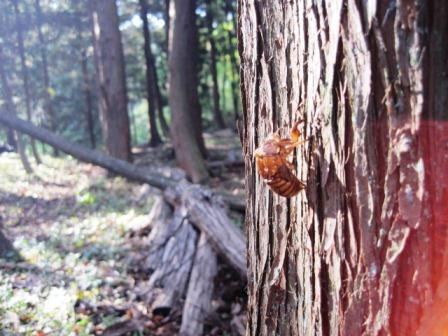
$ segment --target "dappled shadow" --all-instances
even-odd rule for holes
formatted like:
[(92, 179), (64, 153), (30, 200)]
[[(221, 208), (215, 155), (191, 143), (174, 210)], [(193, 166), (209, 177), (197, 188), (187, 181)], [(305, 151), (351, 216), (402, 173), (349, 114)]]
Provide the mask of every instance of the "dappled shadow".
[(10, 278), (16, 274), (15, 281), (12, 285), (16, 288), (22, 288), (31, 289), (36, 286), (42, 285), (43, 286), (48, 286), (52, 285), (57, 286), (64, 286), (68, 283), (75, 280), (74, 278), (61, 271), (48, 266), (43, 267), (35, 265), (24, 260), (20, 259), (0, 258), (0, 274), (3, 272), (7, 273)]
[[(5, 211), (4, 216), (4, 221), (7, 226), (31, 225), (38, 225), (50, 221), (57, 221), (65, 219), (76, 218), (80, 221), (87, 219), (93, 215), (100, 216), (110, 213), (120, 213), (130, 208), (127, 199), (120, 200), (108, 198), (105, 190), (98, 191), (94, 186), (85, 191), (91, 199), (83, 200), (81, 196), (73, 195), (48, 199), (30, 196), (23, 196), (4, 191), (0, 189), (0, 209), (3, 207), (16, 208), (13, 218), (12, 216), (7, 217)], [(99, 192), (103, 195), (98, 196)], [(82, 204), (84, 203), (92, 203), (90, 204)]]
[(10, 260), (15, 262), (18, 261), (22, 260), (22, 258), (20, 254), (14, 247), (11, 241), (6, 236), (1, 229), (2, 229), (1, 222), (1, 216), (0, 219), (0, 258), (2, 258), (6, 260)]

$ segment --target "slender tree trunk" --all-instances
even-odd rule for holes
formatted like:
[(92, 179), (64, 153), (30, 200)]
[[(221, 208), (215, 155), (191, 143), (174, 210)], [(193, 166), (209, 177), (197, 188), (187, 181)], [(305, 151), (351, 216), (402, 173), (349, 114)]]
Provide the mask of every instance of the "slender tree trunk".
[(123, 51), (121, 40), (117, 10), (115, 1), (103, 0), (95, 0), (90, 2), (93, 28), (94, 49), (97, 80), (99, 87), (99, 107), (103, 137), (107, 152), (114, 157), (129, 161), (131, 160), (129, 120), (127, 108), (127, 97), (125, 77), (125, 69)]
[[(51, 87), (49, 73), (48, 68), (48, 64), (46, 48), (46, 43), (43, 35), (42, 28), (42, 23), (43, 21), (41, 8), (40, 4), (40, 0), (35, 0), (35, 8), (37, 21), (37, 25), (38, 39), (39, 40), (42, 63), (42, 68), (44, 79), (44, 86), (45, 112), (49, 115), (50, 129), (52, 132), (56, 132), (56, 121), (53, 108), (51, 93)], [(53, 148), (53, 153), (56, 157), (59, 155), (57, 148)]]
[(174, 24), (172, 49), (170, 52), (170, 75), (169, 100), (172, 117), (171, 132), (173, 144), (179, 164), (185, 170), (195, 183), (205, 180), (209, 177), (203, 158), (205, 147), (202, 135), (201, 116), (201, 108), (199, 104), (197, 89), (197, 34), (195, 20), (195, 10), (196, 6), (194, 0), (175, 0), (176, 13)]
[(162, 131), (165, 136), (169, 136), (169, 128), (168, 123), (163, 112), (164, 106), (165, 105), (163, 101), (162, 96), (160, 89), (158, 76), (157, 74), (156, 65), (153, 57), (153, 61), (151, 65), (152, 69), (151, 73), (152, 72), (154, 76), (155, 90), (155, 106)]
[[(232, 95), (232, 99), (234, 114), (234, 119), (236, 122), (239, 118), (240, 113), (239, 112), (240, 108), (239, 99), (239, 93), (237, 85), (238, 81), (239, 63), (235, 53), (235, 44), (233, 40), (235, 36), (235, 32), (231, 30), (227, 30), (227, 39), (228, 47), (231, 63), (231, 77), (230, 79)], [(232, 2), (226, 1), (226, 15), (230, 15), (232, 19), (234, 30), (237, 27)]]
[(83, 89), (85, 100), (85, 104), (86, 104), (85, 108), (86, 130), (87, 130), (90, 142), (92, 148), (96, 148), (96, 143), (94, 127), (93, 106), (91, 88), (90, 81), (90, 77), (88, 72), (87, 55), (86, 50), (82, 47), (80, 57), (81, 69), (82, 73)]
[[(138, 143), (137, 129), (136, 125), (135, 114), (131, 112), (129, 115), (130, 124), (131, 132), (131, 143), (135, 144), (136, 146)], [(131, 104), (130, 109), (132, 112), (133, 110), (133, 104)]]
[[(242, 66), (241, 82), (244, 117), (244, 148), (246, 163), (248, 266), (248, 335), (442, 335), (447, 329), (445, 317), (433, 322), (436, 316), (446, 316), (446, 289), (448, 285), (448, 234), (448, 192), (448, 109), (447, 53), (448, 49), (448, 2), (440, 0), (379, 1), (332, 0), (320, 1), (299, 0), (286, 2), (239, 0), (239, 47)], [(292, 122), (304, 119), (303, 134), (309, 141), (294, 152), (295, 174), (307, 184), (306, 189), (290, 200), (271, 192), (256, 170), (253, 157), (255, 150), (271, 132), (278, 130), (285, 137)]]
[(160, 101), (156, 102), (157, 98), (157, 91), (156, 86), (158, 86), (156, 79), (154, 59), (151, 48), (151, 39), (147, 17), (148, 13), (148, 9), (147, 0), (139, 0), (140, 10), (140, 16), (143, 23), (142, 25), (144, 38), (144, 47), (146, 67), (147, 98), (148, 104), (148, 111), (150, 127), (150, 146), (156, 146), (163, 142), (162, 141), (157, 127), (156, 116), (156, 106), (158, 109), (159, 117), (162, 112), (161, 110)]
[[(22, 27), (20, 24), (19, 17), (20, 13), (17, 0), (13, 0), (13, 4), (15, 13), (15, 21), (17, 33), (18, 50), (20, 55), (21, 69), (24, 87), (27, 120), (31, 122), (32, 121), (31, 112), (31, 102), (29, 86), (29, 82), (28, 69), (26, 65), (25, 58), (25, 51), (23, 33)], [(37, 164), (39, 164), (42, 162), (36, 147), (34, 138), (30, 138), (30, 141), (33, 155)]]
[(235, 56), (235, 51), (233, 50), (232, 35), (229, 31), (227, 37), (229, 46), (231, 63), (230, 66), (231, 66), (230, 71), (231, 76), (230, 80), (232, 95), (232, 99), (234, 114), (234, 121), (238, 120), (240, 114), (239, 111), (239, 92), (237, 87), (238, 77), (238, 62)]
[(96, 143), (94, 127), (93, 104), (91, 88), (89, 72), (88, 71), (88, 58), (86, 49), (83, 42), (82, 35), (82, 30), (81, 21), (79, 21), (77, 28), (78, 37), (80, 54), (80, 63), (82, 75), (82, 90), (84, 94), (85, 106), (85, 111), (86, 130), (89, 138), (90, 144), (92, 148), (96, 148)]
[(165, 46), (164, 44), (165, 51), (168, 57), (169, 51), (169, 46), (170, 26), (170, 2), (171, 4), (170, 0), (165, 0), (164, 14), (165, 40)]
[[(169, 126), (163, 111), (165, 106), (161, 93), (159, 80), (157, 72), (155, 58), (152, 52), (151, 47), (150, 50), (152, 57), (152, 61), (150, 64), (152, 69), (151, 72), (155, 78), (153, 80), (155, 84), (154, 86), (155, 92), (155, 108), (162, 132), (164, 136), (169, 137)], [(167, 56), (167, 60), (169, 59), (168, 52), (168, 45), (169, 23), (169, 18), (167, 9), (164, 14), (165, 18), (165, 28), (167, 40), (165, 46), (166, 50), (165, 51)], [(149, 41), (151, 41), (150, 31), (148, 29), (149, 37)], [(169, 6), (169, 0), (166, 0), (166, 6)], [(148, 44), (151, 45), (151, 42)]]
[(9, 146), (15, 150), (17, 150), (17, 144), (16, 139), (14, 134), (14, 130), (7, 128), (6, 131), (6, 139), (8, 146)]
[[(170, 51), (172, 47), (172, 43), (173, 29), (174, 25), (172, 24), (175, 16), (175, 9), (174, 0), (165, 0), (165, 11), (164, 16), (165, 22), (166, 44), (165, 46), (166, 50), (167, 67), (169, 68)], [(167, 93), (169, 94), (170, 71), (168, 69), (166, 78), (165, 87)], [(165, 132), (170, 130), (166, 122), (166, 130), (161, 119), (161, 125), (165, 135)], [(161, 96), (159, 91), (160, 102), (162, 102)], [(163, 118), (163, 113), (159, 115), (159, 119), (161, 115)]]
[(227, 78), (226, 74), (227, 66), (227, 62), (226, 57), (222, 57), (221, 60), (223, 68), (221, 79), (221, 91), (220, 98), (221, 96), (220, 103), (220, 107), (222, 112), (225, 113), (226, 109), (226, 96)]
[(213, 10), (211, 0), (207, 0), (207, 12), (206, 17), (208, 33), (208, 37), (210, 45), (210, 68), (212, 79), (212, 93), (213, 111), (214, 121), (216, 126), (220, 129), (225, 128), (225, 123), (221, 111), (219, 101), (219, 90), (217, 70), (217, 52), (216, 47), (215, 40), (213, 36)]
[[(165, 22), (166, 44), (166, 51), (168, 61), (170, 58), (170, 53), (172, 49), (173, 40), (174, 26), (174, 20), (176, 15), (175, 0), (165, 0)], [(167, 89), (169, 86), (169, 72), (168, 74)]]
[[(5, 59), (3, 51), (3, 43), (0, 43), (0, 79), (2, 87), (3, 98), (5, 102), (5, 113), (7, 114), (16, 116), (17, 114), (12, 98), (13, 97), (9, 82), (5, 68)], [(27, 174), (31, 174), (33, 171), (32, 169), (25, 151), (25, 148), (23, 144), (21, 135), (17, 131), (13, 131), (13, 135), (22, 164)]]

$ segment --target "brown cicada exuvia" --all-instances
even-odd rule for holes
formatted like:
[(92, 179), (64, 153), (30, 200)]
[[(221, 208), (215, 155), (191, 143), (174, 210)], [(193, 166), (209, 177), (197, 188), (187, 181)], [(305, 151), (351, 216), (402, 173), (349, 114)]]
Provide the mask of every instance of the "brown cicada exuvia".
[(298, 121), (292, 127), (289, 138), (281, 138), (278, 133), (271, 133), (261, 145), (256, 149), (254, 154), (258, 171), (261, 176), (275, 193), (288, 198), (294, 196), (300, 191), (306, 187), (305, 183), (300, 180), (294, 175), (292, 163), (288, 161), (288, 157), (296, 147), (304, 142), (299, 142), (300, 132), (297, 126), (303, 121)]

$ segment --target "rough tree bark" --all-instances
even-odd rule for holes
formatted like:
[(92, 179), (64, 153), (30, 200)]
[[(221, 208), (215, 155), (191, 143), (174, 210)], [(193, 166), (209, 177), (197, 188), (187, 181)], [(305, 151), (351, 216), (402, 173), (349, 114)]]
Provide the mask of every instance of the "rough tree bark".
[(130, 142), (129, 119), (127, 108), (127, 98), (123, 50), (121, 42), (117, 9), (115, 1), (103, 0), (94, 0), (89, 3), (92, 17), (94, 48), (97, 80), (99, 88), (99, 107), (103, 137), (107, 152), (111, 155), (118, 158), (129, 161), (131, 160)]
[[(248, 335), (416, 335), (441, 335), (447, 327), (445, 318), (432, 325), (435, 316), (446, 316), (448, 270), (448, 212), (448, 123), (448, 85), (446, 56), (448, 49), (447, 2), (442, 0), (355, 1), (351, 0), (311, 1), (239, 0), (239, 48), (242, 65), (241, 85), (244, 116), (244, 149), (246, 166), (248, 263)], [(295, 152), (294, 162), (298, 177), (307, 182), (306, 190), (289, 200), (272, 193), (256, 172), (253, 157), (254, 151), (270, 132), (280, 129), (285, 136), (291, 123), (300, 119), (305, 119), (304, 135), (310, 140)]]
[(175, 2), (175, 13), (172, 41), (172, 47), (170, 51), (169, 70), (170, 74), (169, 97), (169, 102), (172, 116), (171, 133), (173, 144), (179, 164), (188, 174), (195, 183), (208, 179), (209, 175), (203, 159), (206, 153), (202, 132), (201, 109), (199, 102), (197, 88), (197, 34), (195, 9), (196, 5), (195, 0), (170, 0)]
[(208, 33), (208, 37), (210, 45), (210, 70), (212, 78), (212, 92), (213, 112), (214, 122), (216, 126), (220, 129), (225, 128), (225, 124), (220, 107), (220, 100), (218, 80), (217, 69), (217, 50), (215, 40), (213, 36), (213, 20), (214, 16), (213, 11), (213, 5), (211, 0), (207, 0), (206, 3), (207, 7), (206, 20)]
[[(15, 22), (17, 34), (18, 49), (20, 58), (22, 77), (25, 96), (26, 112), (27, 120), (31, 122), (32, 121), (31, 112), (31, 102), (29, 82), (28, 68), (26, 64), (25, 57), (25, 50), (23, 33), (23, 29), (19, 19), (20, 13), (18, 2), (18, 0), (13, 0), (12, 2), (14, 7), (15, 17)], [(32, 137), (30, 141), (33, 155), (36, 162), (38, 165), (42, 162), (38, 152), (35, 143), (35, 141)]]
[[(49, 75), (47, 53), (45, 40), (42, 29), (43, 17), (42, 11), (41, 9), (40, 0), (35, 0), (35, 7), (37, 22), (37, 29), (39, 44), (42, 62), (42, 68), (44, 79), (44, 89), (45, 111), (48, 114), (50, 129), (54, 134), (56, 131), (56, 118), (54, 113), (51, 92), (50, 76)], [(58, 157), (59, 154), (57, 148), (53, 148), (53, 154)]]
[(148, 16), (148, 7), (147, 0), (139, 0), (140, 10), (140, 15), (142, 22), (142, 26), (144, 38), (144, 47), (146, 67), (146, 83), (149, 121), (150, 125), (150, 146), (156, 146), (162, 143), (162, 140), (159, 134), (156, 119), (156, 107), (159, 114), (162, 113), (160, 103), (160, 101), (157, 102), (157, 91), (156, 87), (158, 86), (155, 70), (154, 60), (154, 56), (151, 49), (151, 38), (149, 28), (147, 14)]

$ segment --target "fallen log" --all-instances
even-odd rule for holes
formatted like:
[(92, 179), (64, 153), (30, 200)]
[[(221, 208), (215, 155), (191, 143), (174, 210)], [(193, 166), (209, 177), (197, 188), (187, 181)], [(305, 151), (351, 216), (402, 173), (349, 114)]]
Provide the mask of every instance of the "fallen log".
[(147, 239), (149, 248), (150, 250), (146, 259), (144, 268), (152, 274), (161, 264), (165, 246), (169, 238), (174, 235), (175, 226), (173, 222), (173, 211), (169, 205), (164, 201), (163, 197), (160, 196), (155, 202), (151, 210), (148, 220), (151, 225), (151, 231)]
[[(157, 248), (161, 249), (162, 253), (158, 254), (160, 259), (156, 266), (152, 265), (152, 267), (156, 267), (150, 277), (146, 291), (146, 301), (151, 307), (153, 315), (167, 316), (170, 312), (172, 308), (185, 293), (194, 258), (198, 237), (197, 233), (187, 218), (187, 213), (185, 208), (180, 206), (175, 209), (173, 217), (165, 229), (161, 226), (155, 227), (153, 230), (158, 228), (165, 231), (160, 234), (155, 234), (158, 238), (155, 246), (150, 245), (150, 249)], [(163, 245), (157, 246), (160, 242), (160, 239), (165, 239)]]
[(167, 201), (175, 207), (181, 206), (185, 207), (191, 221), (199, 230), (207, 235), (211, 244), (217, 253), (221, 255), (240, 275), (242, 279), (246, 279), (246, 263), (245, 240), (243, 233), (235, 226), (227, 215), (225, 204), (221, 198), (210, 190), (205, 189), (198, 185), (194, 185), (184, 181), (179, 183), (174, 187), (167, 189), (164, 194)]
[[(137, 182), (147, 183), (156, 188), (163, 190), (177, 184), (176, 180), (167, 177), (158, 172), (153, 169), (138, 167), (128, 162), (111, 157), (99, 151), (90, 149), (66, 140), (66, 139), (43, 128), (35, 126), (31, 123), (10, 115), (0, 113), (0, 123), (48, 144), (76, 158), (81, 161), (100, 166), (116, 174)], [(245, 206), (243, 201), (232, 197), (224, 196), (229, 205), (230, 209), (244, 213)]]
[(243, 167), (244, 165), (244, 161), (240, 159), (235, 159), (237, 160), (228, 160), (212, 161), (207, 163), (207, 167), (210, 169), (219, 169), (227, 167), (231, 168), (234, 167)]
[(184, 336), (194, 336), (203, 334), (204, 322), (212, 310), (211, 301), (214, 284), (214, 278), (217, 273), (217, 257), (205, 234), (201, 233), (200, 238), (197, 245), (195, 258), (190, 278), (185, 302), (182, 315), (182, 321), (179, 335)]
[(175, 184), (173, 181), (159, 174), (154, 173), (147, 169), (140, 168), (128, 162), (114, 158), (99, 151), (90, 149), (66, 140), (66, 139), (47, 130), (36, 126), (30, 123), (16, 117), (4, 114), (0, 114), (0, 123), (17, 130), (54, 147), (84, 162), (91, 163), (102, 167), (112, 172), (135, 181), (147, 183), (159, 189), (164, 189)]

